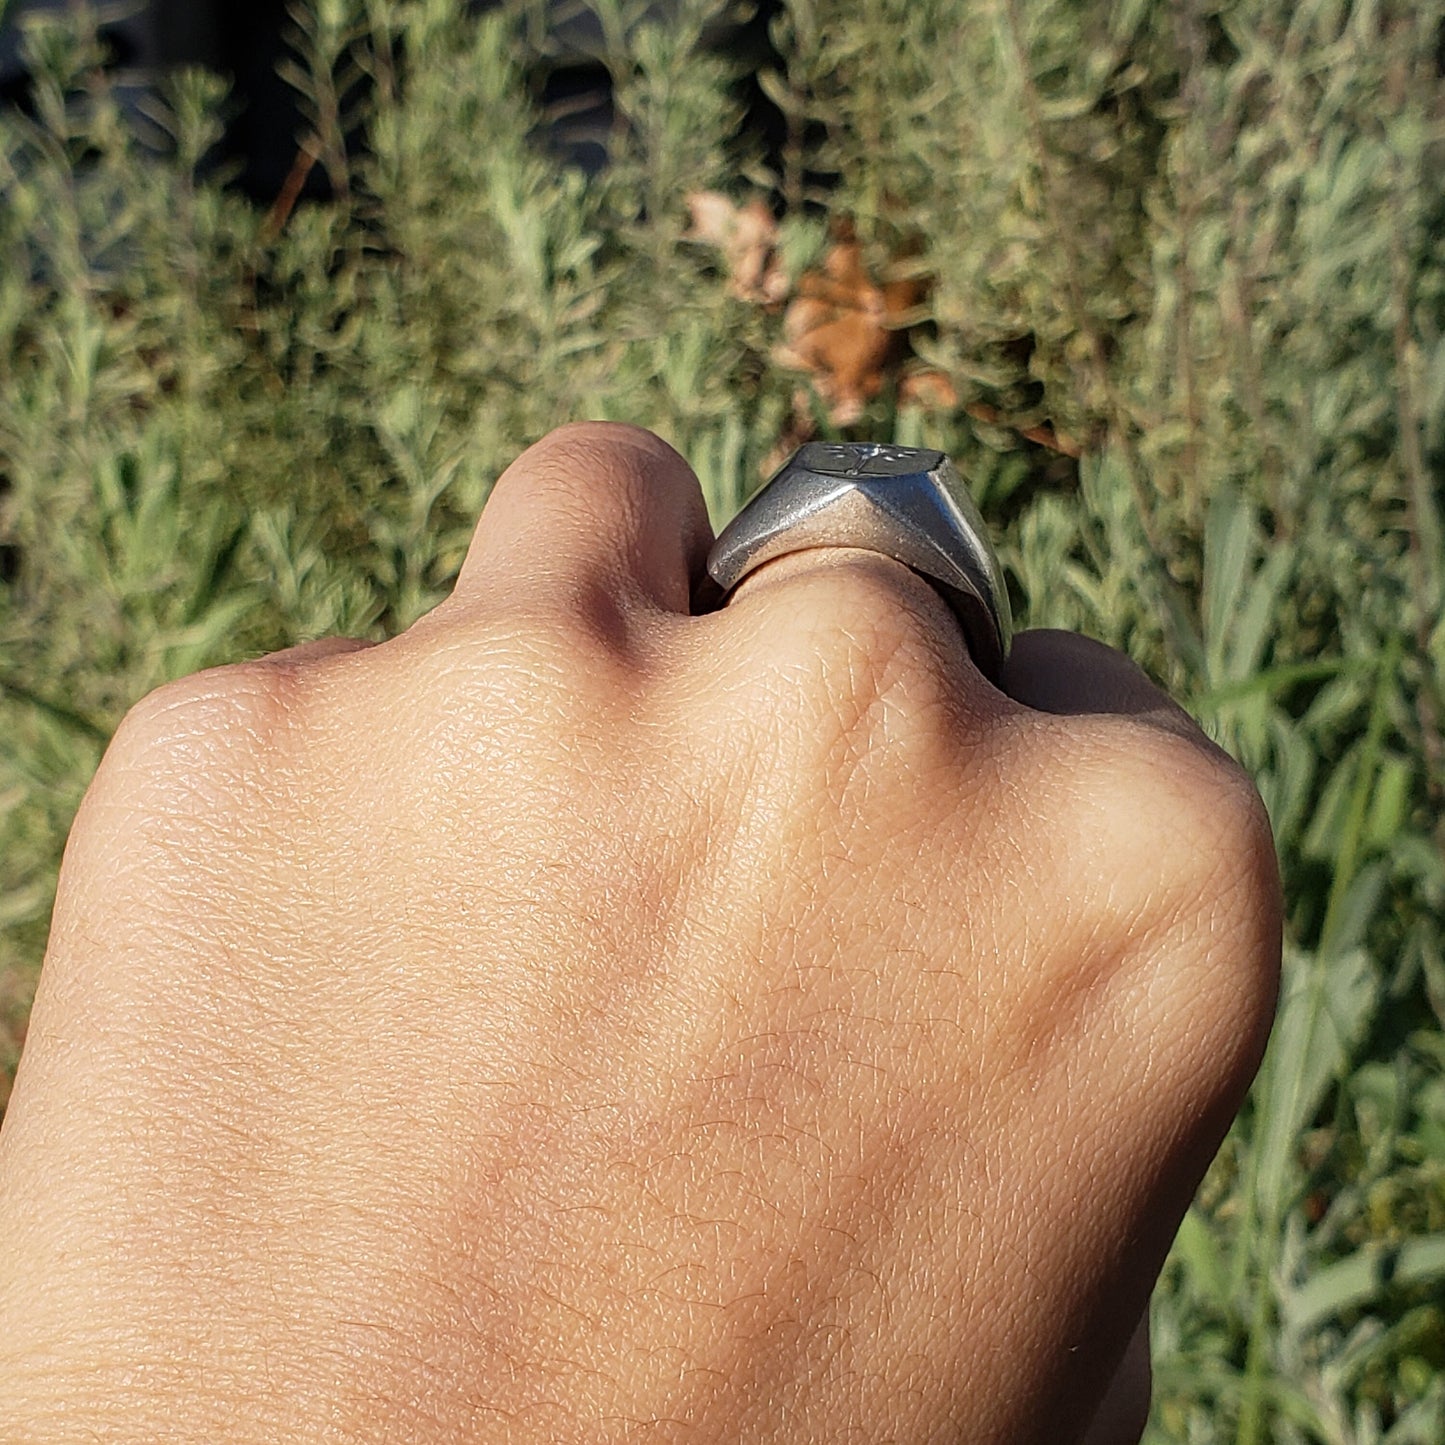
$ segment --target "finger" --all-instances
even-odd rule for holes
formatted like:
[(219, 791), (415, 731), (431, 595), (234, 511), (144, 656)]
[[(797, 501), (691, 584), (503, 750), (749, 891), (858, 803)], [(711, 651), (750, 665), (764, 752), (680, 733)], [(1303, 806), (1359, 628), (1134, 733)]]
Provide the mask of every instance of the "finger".
[(906, 770), (938, 762), (953, 777), (973, 748), (1014, 705), (986, 681), (972, 661), (957, 618), (932, 586), (900, 562), (872, 550), (831, 546), (807, 549), (768, 561), (741, 581), (721, 610), (711, 616), (698, 688), (717, 689), (717, 715), (732, 717), (738, 697), (756, 699), (746, 721), (773, 738), (806, 738), (824, 760), (845, 754), (872, 759), (868, 767)]
[(860, 576), (859, 568), (878, 579), (887, 579), (907, 609), (922, 614), (943, 632), (951, 630), (951, 613), (935, 589), (905, 565), (881, 553), (868, 549), (840, 545), (809, 547), (769, 560), (744, 577), (729, 594), (726, 605), (735, 617), (750, 609), (789, 609), (789, 597), (816, 591), (836, 595), (840, 601), (851, 577)]
[(620, 424), (590, 422), (560, 427), (522, 454), (499, 479), (484, 510), (453, 596), (453, 604), (469, 606), (488, 598), (529, 601), (569, 608), (594, 597), (622, 604), (645, 602), (673, 613), (687, 614), (694, 581), (701, 576), (712, 533), (698, 479), (681, 456), (652, 433)]
[(1126, 715), (1179, 736), (1218, 757), (1223, 756), (1188, 713), (1157, 685), (1127, 656), (1095, 640), (1066, 631), (1041, 629), (1018, 634), (1001, 672), (999, 684), (1003, 691), (1024, 705), (1046, 713), (1065, 715), (1107, 714)]
[(750, 648), (755, 641), (775, 642), (790, 635), (805, 641), (816, 640), (819, 634), (846, 632), (850, 637), (867, 636), (886, 654), (907, 637), (920, 644), (940, 678), (968, 693), (990, 692), (970, 655), (957, 619), (935, 588), (901, 562), (871, 550), (841, 546), (802, 549), (767, 562), (745, 577), (728, 597), (725, 614)]

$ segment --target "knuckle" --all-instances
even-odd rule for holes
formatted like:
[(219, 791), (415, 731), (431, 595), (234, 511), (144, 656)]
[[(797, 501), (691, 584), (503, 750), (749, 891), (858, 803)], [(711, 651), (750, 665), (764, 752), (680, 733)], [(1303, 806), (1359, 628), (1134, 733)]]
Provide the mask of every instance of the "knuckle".
[(612, 421), (586, 420), (565, 423), (554, 428), (535, 444), (535, 449), (550, 451), (555, 449), (565, 452), (575, 450), (585, 454), (598, 452), (617, 444), (627, 445), (661, 451), (665, 446), (653, 432), (632, 424)]
[(589, 421), (565, 424), (546, 434), (523, 453), (498, 482), (498, 494), (510, 496), (519, 491), (544, 497), (557, 514), (589, 530), (595, 527), (596, 483), (603, 481), (609, 510), (628, 505), (627, 488), (616, 484), (643, 471), (654, 482), (664, 475), (676, 475), (685, 465), (676, 452), (651, 431), (625, 423)]
[[(285, 669), (257, 663), (218, 668), (161, 686), (137, 703), (121, 721), (86, 793), (71, 836), (78, 874), (93, 881), (108, 876), (132, 880), (154, 903), (204, 887), (210, 900), (225, 872), (197, 866), (197, 858), (217, 859), (255, 850), (272, 832), (284, 799), (293, 798), (292, 703)], [(121, 888), (115, 898), (135, 896)]]
[(557, 574), (531, 578), (527, 586), (514, 589), (503, 603), (478, 608), (473, 600), (452, 595), (410, 631), (419, 657), (430, 651), (445, 657), (444, 667), (465, 672), (468, 653), (484, 662), (484, 672), (495, 675), (515, 673), (514, 683), (525, 690), (533, 679), (541, 686), (556, 676), (579, 677), (595, 669), (605, 670), (613, 662), (639, 668), (644, 651), (636, 623), (619, 591), (598, 576), (566, 569)]
[(1139, 723), (1131, 725), (1121, 790), (1142, 802), (1142, 844), (1157, 854), (1181, 896), (1199, 906), (1209, 908), (1215, 900), (1244, 892), (1253, 895), (1274, 887), (1277, 881), (1272, 829), (1252, 780), (1237, 763), (1209, 742)]
[(1100, 894), (1109, 899), (1121, 971), (1144, 980), (1160, 1037), (1176, 1037), (1179, 1059), (1196, 1057), (1201, 1039), (1213, 1039), (1209, 1064), (1225, 1082), (1252, 1075), (1271, 1020), (1277, 986), (1281, 927), (1278, 870), (1270, 823), (1254, 784), (1240, 766), (1206, 740), (1128, 719), (1114, 719), (1113, 755), (1100, 780), (1110, 788), (1108, 848), (1110, 875)]
[(387, 720), (375, 725), (392, 738), (404, 731), (404, 750), (419, 796), (436, 795), (438, 780), (445, 779), (447, 797), (434, 800), (448, 817), (478, 805), (477, 789), (494, 787), (489, 778), (504, 773), (517, 812), (536, 810), (556, 827), (597, 788), (603, 788), (615, 766), (634, 713), (639, 683), (624, 662), (580, 642), (573, 633), (509, 615), (504, 624), (436, 628), (386, 680)]
[(1093, 1037), (1118, 1041), (1121, 1077), (1148, 1078), (1159, 1107), (1233, 1111), (1259, 1063), (1273, 1018), (1279, 968), (1281, 921), (1278, 872), (1269, 822), (1249, 776), (1203, 738), (1122, 716), (1046, 717), (1035, 714), (1025, 720), (1027, 731), (1010, 750), (1010, 781), (1027, 799), (1034, 819), (1015, 834), (1043, 888), (1044, 966), (1029, 985), (1029, 1007), (1042, 1022), (1039, 1037), (1053, 1038), (1088, 1018)]
[(421, 717), (437, 717), (485, 734), (499, 728), (529, 738), (535, 724), (542, 737), (567, 733), (637, 685), (622, 634), (625, 624), (601, 596), (591, 608), (553, 599), (510, 605), (504, 615), (481, 624), (463, 615), (452, 621), (434, 614), (435, 624), (425, 636), (418, 633), (405, 674), (405, 691)]
[[(1193, 830), (1199, 841), (1189, 870), (1181, 869), (1174, 913), (1175, 943), (1163, 953), (1193, 1039), (1217, 1034), (1217, 1046), (1208, 1051), (1220, 1078), (1234, 1091), (1252, 1078), (1272, 1023), (1278, 987), (1282, 929), (1281, 884), (1272, 828), (1261, 798), (1245, 771), (1220, 751), (1196, 747), (1176, 760), (1174, 776), (1188, 786)], [(1182, 754), (1189, 746), (1179, 739), (1174, 750)]]
[(122, 776), (229, 772), (275, 753), (294, 723), (294, 677), (290, 669), (258, 663), (243, 663), (211, 669), (158, 687), (132, 707), (116, 730), (102, 766), (102, 781)]
[(1049, 716), (1033, 713), (1012, 737), (1011, 751), (1017, 778), (1040, 802), (1059, 856), (1083, 872), (1076, 880), (1096, 893), (1105, 887), (1136, 917), (1143, 897), (1146, 917), (1170, 909), (1196, 911), (1219, 896), (1268, 891), (1277, 884), (1271, 824), (1251, 780), (1239, 765), (1202, 736), (1121, 715)]
[(791, 692), (808, 712), (817, 737), (854, 744), (863, 752), (909, 750), (936, 743), (949, 718), (968, 705), (968, 670), (961, 655), (962, 642), (951, 614), (929, 585), (885, 558), (867, 558), (818, 568), (789, 578), (777, 597), (782, 626), (765, 617), (765, 645), (773, 671), (795, 681)]

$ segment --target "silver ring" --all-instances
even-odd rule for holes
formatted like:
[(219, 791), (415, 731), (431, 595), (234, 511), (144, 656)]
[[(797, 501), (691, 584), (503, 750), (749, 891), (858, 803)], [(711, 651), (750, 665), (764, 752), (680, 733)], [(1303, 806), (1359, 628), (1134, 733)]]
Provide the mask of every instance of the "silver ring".
[(884, 444), (812, 443), (804, 446), (754, 495), (718, 538), (705, 564), (711, 585), (698, 600), (720, 604), (744, 577), (769, 560), (803, 550), (824, 547), (854, 547), (881, 553), (903, 563), (934, 586), (957, 616), (974, 661), (985, 675), (996, 680), (1011, 643), (1012, 619), (1005, 580), (981, 516), (956, 468), (943, 452)]

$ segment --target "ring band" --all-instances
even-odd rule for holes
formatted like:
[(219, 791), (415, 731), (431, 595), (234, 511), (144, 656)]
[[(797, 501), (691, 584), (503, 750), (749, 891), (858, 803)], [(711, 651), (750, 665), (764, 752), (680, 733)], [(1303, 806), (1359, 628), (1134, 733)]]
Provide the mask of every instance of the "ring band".
[(957, 616), (976, 666), (995, 681), (1010, 646), (1013, 622), (1003, 572), (977, 508), (956, 468), (942, 451), (870, 443), (812, 443), (804, 446), (755, 494), (719, 536), (705, 564), (711, 585), (699, 600), (720, 605), (743, 578), (766, 562), (795, 552), (822, 547), (852, 547), (878, 552), (902, 563), (933, 585)]

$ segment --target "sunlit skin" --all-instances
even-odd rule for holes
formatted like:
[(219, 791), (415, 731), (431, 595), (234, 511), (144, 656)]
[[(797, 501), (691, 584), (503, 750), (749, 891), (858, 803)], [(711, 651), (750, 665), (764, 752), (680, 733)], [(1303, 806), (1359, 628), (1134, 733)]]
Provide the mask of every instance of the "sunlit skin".
[(764, 566), (719, 613), (688, 615), (711, 535), (696, 478), (649, 433), (592, 423), (561, 429), (524, 454), (496, 485), (453, 596), (402, 635), (376, 646), (330, 641), (188, 678), (145, 699), (122, 725), (83, 804), (67, 850), (46, 963), (0, 1151), (0, 1415), (6, 1440), (674, 1442), (1120, 1442), (1138, 1439), (1148, 1388), (1141, 1315), (1173, 1231), (1255, 1070), (1272, 1013), (1279, 951), (1278, 883), (1268, 824), (1249, 780), (1121, 655), (1065, 633), (1023, 634), (998, 690), (973, 669), (952, 616), (925, 583), (885, 557), (845, 550), (806, 552)]

